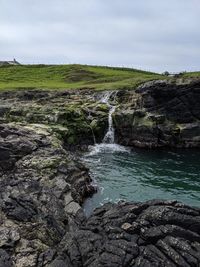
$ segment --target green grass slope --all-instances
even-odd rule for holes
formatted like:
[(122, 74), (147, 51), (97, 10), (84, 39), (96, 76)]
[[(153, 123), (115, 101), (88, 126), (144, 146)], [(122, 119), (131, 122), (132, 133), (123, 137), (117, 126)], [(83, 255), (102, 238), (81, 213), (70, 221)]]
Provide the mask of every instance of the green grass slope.
[(166, 76), (155, 73), (149, 72), (126, 68), (101, 67), (97, 66), (78, 65), (21, 65), (17, 66), (0, 66), (0, 90), (17, 89), (58, 89), (89, 88), (98, 90), (113, 89), (134, 88), (138, 85), (149, 80), (161, 79)]
[(200, 71), (198, 72), (186, 72), (182, 73), (181, 77), (186, 78), (200, 78)]

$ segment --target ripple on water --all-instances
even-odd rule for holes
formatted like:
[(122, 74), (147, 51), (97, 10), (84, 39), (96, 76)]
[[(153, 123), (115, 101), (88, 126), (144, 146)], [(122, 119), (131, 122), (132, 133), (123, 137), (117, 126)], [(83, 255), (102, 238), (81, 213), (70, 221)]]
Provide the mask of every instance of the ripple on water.
[(176, 199), (190, 205), (200, 206), (200, 151), (187, 150), (171, 151), (156, 151), (136, 150), (132, 151), (122, 146), (114, 144), (102, 144), (90, 147), (90, 151), (85, 155), (83, 159), (90, 169), (91, 175), (95, 182), (100, 188), (97, 193), (92, 198), (87, 200), (84, 206), (85, 209), (88, 214), (95, 208), (108, 201), (115, 202), (122, 199), (130, 201), (145, 201), (153, 198), (172, 199)]

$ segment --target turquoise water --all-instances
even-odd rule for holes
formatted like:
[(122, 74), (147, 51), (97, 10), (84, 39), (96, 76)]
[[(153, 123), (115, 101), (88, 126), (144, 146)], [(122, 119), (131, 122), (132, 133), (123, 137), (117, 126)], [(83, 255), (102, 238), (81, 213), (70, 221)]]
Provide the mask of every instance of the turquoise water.
[(200, 151), (196, 150), (185, 150), (167, 151), (163, 150), (159, 151), (141, 150), (135, 149), (131, 151), (126, 150), (122, 147), (114, 145), (101, 145), (92, 149), (92, 152), (84, 156), (84, 160), (87, 166), (90, 168), (91, 176), (98, 187), (98, 193), (86, 201), (84, 207), (86, 214), (90, 214), (93, 209), (109, 201), (116, 202), (120, 200), (137, 201), (143, 201), (156, 198), (163, 199), (175, 199), (194, 206), (200, 206)]

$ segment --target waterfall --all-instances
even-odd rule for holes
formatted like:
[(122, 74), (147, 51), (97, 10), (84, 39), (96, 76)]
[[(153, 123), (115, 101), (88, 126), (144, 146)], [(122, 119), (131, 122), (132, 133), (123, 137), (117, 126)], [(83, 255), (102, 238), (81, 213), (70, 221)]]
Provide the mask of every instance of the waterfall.
[[(109, 107), (108, 120), (108, 129), (105, 135), (101, 144), (97, 144), (94, 140), (94, 146), (90, 146), (89, 148), (90, 152), (86, 155), (85, 156), (84, 160), (88, 161), (87, 160), (87, 157), (92, 157), (100, 153), (105, 153), (124, 152), (129, 152), (129, 149), (119, 145), (115, 143), (114, 132), (115, 132), (114, 129), (112, 116), (115, 111), (116, 107), (114, 104), (110, 103), (110, 97), (113, 96), (114, 96), (114, 101), (117, 93), (118, 92), (107, 91), (109, 92), (104, 93), (102, 97), (99, 101), (99, 103), (103, 103), (107, 105)], [(95, 136), (94, 139), (95, 141)]]
[(108, 130), (103, 139), (103, 143), (106, 144), (113, 144), (115, 143), (114, 136), (114, 131), (112, 115), (115, 112), (116, 106), (110, 104), (109, 101), (110, 98), (113, 92), (106, 92), (106, 93), (102, 98), (100, 101), (101, 103), (105, 103), (109, 107), (108, 122)]
[(113, 92), (111, 91), (107, 92), (106, 92), (100, 100), (99, 102), (104, 103), (108, 105), (109, 105), (109, 100)]
[(113, 122), (112, 115), (115, 111), (116, 107), (114, 106), (110, 106), (110, 108), (108, 118), (108, 126), (109, 124), (108, 130), (104, 137), (103, 142), (104, 143), (110, 144), (114, 144), (115, 143), (114, 132)]

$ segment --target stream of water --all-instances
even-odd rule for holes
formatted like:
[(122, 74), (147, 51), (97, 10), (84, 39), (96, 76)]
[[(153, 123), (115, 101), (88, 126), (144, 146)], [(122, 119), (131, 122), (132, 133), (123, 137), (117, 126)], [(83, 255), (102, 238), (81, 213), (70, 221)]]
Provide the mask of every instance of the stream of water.
[(84, 209), (87, 216), (97, 207), (109, 201), (116, 202), (120, 200), (135, 201), (143, 201), (157, 198), (162, 199), (175, 199), (194, 206), (200, 206), (200, 151), (196, 150), (176, 150), (172, 151), (160, 150), (142, 150), (136, 149), (132, 150), (118, 145), (114, 143), (114, 130), (112, 120), (112, 114), (116, 107), (109, 104), (110, 93), (102, 97), (102, 102), (107, 103), (109, 107), (108, 121), (109, 125), (108, 130), (101, 144), (90, 147), (90, 152), (85, 155), (83, 159), (88, 167), (90, 168), (91, 176), (98, 188), (98, 192), (93, 197), (85, 200)]

